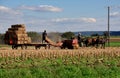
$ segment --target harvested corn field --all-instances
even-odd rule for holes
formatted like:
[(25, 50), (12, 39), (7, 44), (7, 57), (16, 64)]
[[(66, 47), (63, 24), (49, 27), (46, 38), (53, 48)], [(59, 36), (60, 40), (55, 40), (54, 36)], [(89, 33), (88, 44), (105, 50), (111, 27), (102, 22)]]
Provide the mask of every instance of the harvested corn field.
[(53, 58), (51, 57), (55, 58), (54, 57), (58, 58), (56, 57), (61, 57), (61, 58), (65, 56), (76, 57), (95, 57), (102, 56), (100, 57), (104, 56), (108, 56), (111, 57), (120, 56), (120, 48), (118, 47), (108, 47), (105, 49), (100, 49), (92, 48), (88, 47), (90, 48), (83, 47), (85, 48), (80, 48), (76, 50), (70, 50), (68, 49), (62, 50), (58, 48), (54, 49), (51, 49), (47, 50), (43, 48), (38, 50), (34, 50), (33, 48), (30, 48), (26, 50), (17, 49), (19, 50), (13, 50), (9, 48), (10, 49), (4, 48), (0, 48), (1, 49), (0, 52), (0, 57), (4, 58), (5, 56), (5, 58), (9, 57), (14, 58), (18, 58), (22, 56), (25, 58), (50, 58), (48, 57)]
[(118, 78), (120, 77), (119, 72), (120, 74), (120, 48), (116, 47), (110, 47), (105, 49), (87, 48), (85, 47), (74, 50), (66, 49), (62, 50), (58, 48), (46, 49), (42, 48), (38, 50), (34, 50), (33, 47), (30, 48), (26, 50), (20, 50), (22, 49), (14, 50), (10, 49), (12, 48), (8, 48), (4, 47), (6, 48), (0, 48), (0, 77), (3, 78), (11, 78), (15, 77), (16, 78), (86, 78), (84, 77), (91, 78)]

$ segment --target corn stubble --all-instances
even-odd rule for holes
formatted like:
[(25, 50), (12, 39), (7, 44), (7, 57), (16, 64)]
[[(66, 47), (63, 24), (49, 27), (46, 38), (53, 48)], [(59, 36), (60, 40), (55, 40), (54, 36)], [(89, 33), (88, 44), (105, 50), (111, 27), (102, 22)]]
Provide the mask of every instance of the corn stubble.
[(0, 58), (15, 58), (13, 59), (19, 58), (23, 59), (32, 58), (50, 58), (48, 59), (53, 58), (59, 58), (72, 57), (83, 58), (81, 57), (92, 58), (90, 57), (95, 58), (102, 57), (100, 58), (105, 57), (109, 57), (107, 58), (112, 57), (119, 57), (120, 55), (120, 48), (116, 47), (111, 47), (104, 49), (88, 48), (80, 48), (76, 50), (70, 50), (66, 49), (62, 50), (60, 49), (51, 49), (47, 50), (43, 49), (36, 50), (32, 49), (22, 50), (18, 49), (20, 50), (16, 50), (8, 49), (9, 50), (5, 49), (1, 49), (0, 52)]

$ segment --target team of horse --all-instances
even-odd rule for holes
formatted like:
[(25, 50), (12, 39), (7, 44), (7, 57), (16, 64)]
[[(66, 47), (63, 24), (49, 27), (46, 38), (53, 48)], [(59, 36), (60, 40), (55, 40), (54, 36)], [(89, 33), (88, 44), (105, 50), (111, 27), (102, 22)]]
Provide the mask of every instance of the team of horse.
[(86, 38), (82, 40), (82, 41), (84, 45), (84, 46), (89, 47), (90, 46), (98, 48), (98, 47), (105, 48), (105, 43), (107, 42), (107, 38), (104, 38), (100, 37), (102, 38), (99, 37), (95, 38), (97, 37), (93, 38)]

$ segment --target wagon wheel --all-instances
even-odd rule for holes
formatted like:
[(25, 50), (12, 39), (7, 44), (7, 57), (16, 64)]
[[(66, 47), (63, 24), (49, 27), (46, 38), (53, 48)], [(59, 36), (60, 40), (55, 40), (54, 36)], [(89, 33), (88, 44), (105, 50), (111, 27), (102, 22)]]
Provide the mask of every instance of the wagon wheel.
[(36, 51), (37, 50), (37, 46), (35, 46)]
[(12, 45), (12, 49), (15, 49), (15, 47), (16, 46)]
[(21, 45), (21, 49), (27, 49), (27, 45)]
[(12, 45), (12, 49), (17, 49), (19, 48), (15, 45)]
[(50, 44), (46, 45), (48, 46), (48, 49), (50, 49)]
[(35, 46), (36, 51), (38, 49), (40, 49), (40, 46)]
[(25, 45), (25, 49), (27, 49), (27, 45)]

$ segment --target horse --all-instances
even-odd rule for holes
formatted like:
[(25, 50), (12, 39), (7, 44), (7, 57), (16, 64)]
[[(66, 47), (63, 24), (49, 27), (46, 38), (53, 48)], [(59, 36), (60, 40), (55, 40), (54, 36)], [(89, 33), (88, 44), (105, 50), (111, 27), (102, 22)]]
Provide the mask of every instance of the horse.
[(102, 49), (103, 47), (105, 50), (105, 44), (107, 41), (107, 39), (105, 38), (100, 38), (96, 39), (96, 40), (95, 44), (97, 49), (100, 45)]
[(91, 38), (87, 38), (83, 40), (83, 44), (84, 43), (86, 47), (91, 46), (93, 46), (93, 39)]

